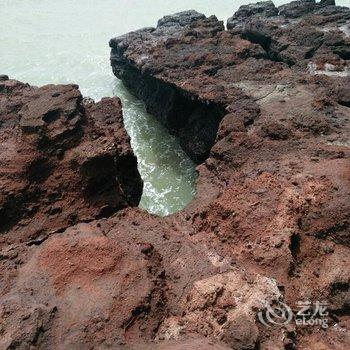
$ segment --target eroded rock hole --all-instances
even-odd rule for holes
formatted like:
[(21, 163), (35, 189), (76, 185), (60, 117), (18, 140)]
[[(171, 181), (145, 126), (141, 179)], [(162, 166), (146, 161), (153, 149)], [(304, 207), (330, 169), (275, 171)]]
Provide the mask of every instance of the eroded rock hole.
[(289, 248), (294, 259), (296, 260), (298, 255), (300, 252), (300, 244), (301, 240), (299, 235), (294, 233), (291, 237), (290, 242)]

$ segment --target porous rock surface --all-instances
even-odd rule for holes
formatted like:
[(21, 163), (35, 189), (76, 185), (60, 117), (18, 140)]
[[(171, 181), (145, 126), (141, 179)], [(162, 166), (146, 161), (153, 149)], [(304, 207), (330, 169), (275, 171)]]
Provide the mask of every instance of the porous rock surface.
[[(333, 1), (309, 1), (296, 1), (278, 8), (270, 1), (243, 6), (228, 20), (227, 29), (213, 16), (207, 18), (193, 11), (164, 17), (155, 28), (142, 29), (110, 40), (113, 72), (139, 97), (144, 100), (147, 108), (179, 138), (185, 150), (198, 164), (197, 196), (183, 212), (172, 218), (184, 232), (189, 231), (192, 241), (206, 250), (210, 261), (216, 266), (244, 266), (243, 276), (249, 271), (276, 281), (284, 301), (297, 311), (296, 302), (306, 300), (325, 300), (329, 303), (330, 325), (326, 331), (316, 327), (265, 328), (255, 319), (260, 306), (254, 306), (252, 314), (238, 304), (234, 313), (221, 305), (214, 313), (220, 298), (212, 297), (203, 305), (184, 300), (183, 304), (187, 314), (168, 317), (159, 330), (171, 338), (181, 339), (181, 332), (188, 334), (197, 333), (223, 341), (234, 349), (333, 348), (341, 349), (349, 347), (349, 283), (350, 271), (347, 265), (349, 257), (350, 171), (349, 151), (350, 89), (349, 60), (350, 40), (349, 36), (350, 8), (335, 6)], [(210, 295), (211, 288), (221, 290), (225, 284), (215, 277), (203, 280), (205, 295)], [(254, 279), (252, 290), (259, 290), (259, 279)], [(241, 314), (244, 309), (244, 317), (235, 323), (235, 313)], [(274, 293), (271, 289), (263, 294), (268, 299)], [(198, 293), (191, 291), (188, 298), (198, 298)], [(201, 290), (202, 283), (194, 283), (195, 288)], [(221, 315), (215, 324), (213, 314)], [(223, 280), (232, 281), (228, 274)], [(244, 283), (239, 282), (240, 288), (244, 289)], [(226, 334), (222, 329), (231, 329)]]
[(111, 214), (120, 209), (130, 206), (137, 206), (142, 192), (142, 181), (137, 170), (137, 162), (130, 145), (128, 136), (123, 126), (121, 103), (118, 98), (106, 98), (97, 103), (83, 98), (76, 85), (49, 85), (38, 88), (6, 78), (0, 82), (0, 240), (0, 245), (39, 239), (51, 232), (61, 231), (77, 222), (88, 221)]
[[(277, 9), (271, 1), (242, 6), (233, 17), (228, 20), (228, 32), (224, 28), (223, 23), (214, 16), (207, 18), (193, 10), (172, 16), (167, 16), (160, 20), (156, 28), (145, 28), (110, 40), (112, 69), (136, 95), (144, 100), (149, 111), (155, 115), (173, 133), (179, 136), (180, 142), (191, 157), (199, 163), (206, 159), (216, 139), (216, 130), (223, 116), (230, 112), (236, 113), (238, 104), (247, 105), (243, 100), (252, 96), (255, 100), (271, 93), (277, 81), (285, 88), (289, 83), (291, 89), (305, 73), (319, 74), (324, 72), (329, 75), (348, 76), (350, 10), (346, 8), (323, 4), (316, 4), (312, 1), (297, 1)], [(252, 123), (258, 113), (257, 104), (251, 104), (251, 110), (240, 109), (245, 126)], [(253, 96), (249, 91), (254, 88), (259, 90), (259, 97)], [(293, 16), (288, 15), (295, 8), (304, 9)], [(305, 78), (317, 84), (317, 80), (307, 74)]]
[[(5, 244), (0, 253), (0, 348), (11, 349), (245, 349), (333, 349), (342, 350), (350, 347), (349, 292), (349, 259), (350, 167), (349, 154), (350, 96), (347, 52), (349, 45), (347, 30), (349, 10), (335, 6), (332, 1), (313, 2), (309, 0), (294, 2), (277, 9), (270, 1), (243, 7), (229, 20), (228, 30), (214, 17), (206, 17), (193, 11), (167, 16), (160, 20), (157, 28), (147, 28), (111, 40), (113, 70), (135, 94), (144, 100), (148, 109), (178, 136), (187, 153), (199, 163), (196, 198), (182, 212), (160, 219), (138, 208), (127, 208), (93, 221), (79, 223), (32, 244), (27, 240)], [(284, 302), (297, 312), (296, 303), (304, 300), (328, 302), (328, 329), (317, 326), (299, 327), (293, 321), (288, 324), (265, 326), (257, 319), (268, 303)], [(26, 117), (20, 125), (28, 132), (41, 127), (42, 122), (36, 118), (28, 124)], [(59, 128), (48, 128), (46, 133), (54, 138)], [(261, 26), (262, 36), (256, 35), (256, 26)], [(318, 41), (310, 52), (316, 36)], [(271, 44), (266, 46), (266, 36)]]

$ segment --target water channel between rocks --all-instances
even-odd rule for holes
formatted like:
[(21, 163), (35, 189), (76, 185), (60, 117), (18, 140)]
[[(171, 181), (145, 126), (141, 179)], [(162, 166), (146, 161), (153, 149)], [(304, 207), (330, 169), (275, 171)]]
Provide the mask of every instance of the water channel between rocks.
[[(176, 138), (170, 135), (164, 127), (152, 116), (146, 112), (143, 104), (129, 93), (121, 82), (113, 76), (109, 62), (109, 50), (108, 43), (110, 38), (147, 26), (155, 26), (158, 19), (165, 15), (189, 9), (194, 9), (207, 15), (215, 14), (219, 19), (227, 19), (241, 5), (250, 1), (217, 0), (213, 1), (191, 0), (168, 1), (164, 0), (142, 0), (138, 1), (122, 0), (63, 0), (58, 2), (53, 0), (0, 0), (0, 20), (2, 27), (0, 38), (0, 74), (6, 74), (13, 78), (38, 86), (50, 83), (75, 83), (79, 85), (84, 96), (89, 96), (98, 100), (104, 96), (119, 96), (122, 100), (126, 128), (131, 138), (132, 147), (138, 158), (139, 170), (144, 181), (144, 191), (140, 206), (153, 213), (166, 215), (180, 210), (191, 201), (195, 193), (195, 165), (182, 150)], [(286, 1), (276, 1), (277, 5)]]

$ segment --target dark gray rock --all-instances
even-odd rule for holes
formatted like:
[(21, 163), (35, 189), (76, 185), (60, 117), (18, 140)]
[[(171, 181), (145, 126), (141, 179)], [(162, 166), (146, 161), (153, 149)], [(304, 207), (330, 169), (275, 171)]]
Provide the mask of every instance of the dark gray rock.
[(192, 10), (188, 10), (171, 15), (165, 16), (161, 19), (158, 22), (157, 27), (169, 27), (178, 26), (182, 27), (190, 25), (193, 22), (201, 19), (205, 19), (205, 15), (197, 12), (198, 11)]
[(330, 6), (335, 5), (335, 0), (321, 0), (319, 3), (320, 6)]
[(298, 1), (293, 1), (290, 3), (278, 7), (279, 13), (281, 15), (282, 15), (287, 18), (297, 18), (302, 16), (313, 11), (315, 9), (316, 5), (316, 4), (315, 0), (300, 0)]
[(318, 4), (313, 0), (302, 0), (289, 3), (278, 8), (279, 12), (273, 15), (273, 4), (268, 2), (242, 6), (228, 21), (227, 28), (253, 42), (261, 45), (271, 59), (286, 63), (290, 66), (299, 65), (305, 66), (305, 61), (314, 57), (323, 56), (319, 60), (321, 64), (338, 61), (339, 70), (345, 65), (350, 56), (350, 48), (344, 23), (350, 19), (350, 10), (346, 7), (334, 6), (333, 1), (324, 1)]
[(272, 17), (278, 15), (278, 10), (272, 1), (265, 1), (261, 2), (258, 2), (254, 4), (242, 5), (239, 9), (233, 16), (228, 19), (227, 24), (227, 28), (230, 29), (234, 28), (238, 24), (240, 23), (241, 19), (246, 19), (254, 17), (260, 17), (258, 18), (267, 17), (265, 18)]
[(4, 75), (0, 74), (0, 81), (4, 81), (9, 80), (9, 77), (6, 75)]

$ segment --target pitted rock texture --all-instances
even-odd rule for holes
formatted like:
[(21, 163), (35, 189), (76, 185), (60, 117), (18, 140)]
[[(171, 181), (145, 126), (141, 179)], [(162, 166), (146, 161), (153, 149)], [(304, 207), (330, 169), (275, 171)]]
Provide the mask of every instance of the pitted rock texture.
[(253, 42), (258, 43), (265, 49), (270, 59), (286, 63), (291, 66), (304, 70), (307, 65), (310, 70), (313, 66), (319, 70), (326, 70), (330, 75), (350, 70), (348, 64), (350, 49), (350, 40), (347, 31), (350, 27), (350, 8), (335, 6), (333, 1), (324, 1), (318, 4), (313, 0), (292, 1), (294, 2), (276, 8), (271, 1), (259, 3), (258, 7), (254, 5), (247, 5), (244, 12), (239, 11), (228, 20), (227, 27), (234, 32), (239, 33), (245, 38)]
[[(214, 256), (205, 244), (196, 244), (175, 221), (158, 218), (138, 209), (129, 208), (119, 212), (113, 217), (76, 225), (59, 234), (53, 235), (39, 245), (16, 244), (2, 250), (0, 281), (1, 348), (8, 349), (14, 348), (65, 349), (77, 348), (126, 349), (181, 349), (182, 345), (194, 350), (202, 343), (208, 349), (226, 349), (225, 344), (243, 344), (247, 339), (253, 347), (259, 334), (254, 322), (255, 313), (263, 308), (261, 300), (280, 300), (281, 294), (275, 281), (255, 273), (249, 273), (239, 266), (234, 267), (229, 263), (213, 263)], [(236, 341), (232, 336), (232, 326), (228, 326), (226, 319), (232, 324), (244, 319), (255, 331), (255, 338), (251, 340), (248, 333), (243, 329), (235, 333)], [(241, 297), (244, 289), (247, 297)]]
[[(329, 304), (330, 326), (326, 331), (317, 326), (307, 330), (297, 327), (268, 330), (247, 316), (232, 328), (238, 332), (232, 339), (225, 330), (230, 327), (230, 311), (209, 301), (199, 311), (191, 309), (190, 300), (193, 293), (188, 294), (185, 314), (168, 317), (160, 329), (161, 336), (180, 339), (186, 334), (196, 333), (224, 341), (236, 350), (259, 346), (264, 349), (304, 348), (305, 344), (311, 349), (336, 347), (340, 349), (349, 347), (349, 327), (348, 312), (350, 271), (345, 264), (349, 257), (350, 170), (349, 151), (350, 120), (349, 31), (349, 8), (336, 6), (332, 1), (310, 1), (296, 1), (278, 8), (271, 2), (242, 6), (228, 21), (228, 30), (214, 17), (205, 18), (196, 12), (185, 12), (159, 21), (157, 28), (146, 28), (111, 40), (111, 63), (114, 72), (172, 132), (178, 135), (183, 146), (190, 156), (199, 162), (206, 158), (198, 167), (197, 196), (183, 212), (172, 217), (177, 226), (190, 233), (191, 241), (204, 246), (213, 265), (225, 268), (239, 264), (246, 273), (253, 272), (276, 281), (284, 301), (297, 311), (295, 304), (301, 300), (326, 300)], [(213, 126), (217, 126), (216, 137), (212, 137)], [(216, 314), (223, 326), (214, 320)], [(241, 314), (243, 306), (234, 311)], [(240, 331), (238, 324), (246, 324)], [(339, 336), (340, 329), (347, 336)], [(210, 293), (211, 283), (205, 293)]]
[(120, 100), (116, 98), (106, 98), (97, 103), (84, 99), (76, 85), (49, 85), (38, 88), (12, 80), (5, 79), (0, 82), (0, 138), (1, 142), (0, 163), (0, 234), (1, 244), (40, 239), (51, 232), (62, 230), (80, 221), (89, 221), (100, 217), (107, 216), (122, 208), (138, 205), (142, 191), (142, 181), (137, 170), (137, 161), (131, 149), (128, 136), (123, 126), (122, 112)]
[[(349, 43), (346, 28), (349, 10), (334, 6), (333, 1), (301, 1), (276, 9), (271, 2), (242, 7), (233, 17), (234, 25), (226, 31), (221, 22), (192, 11), (164, 17), (156, 29), (150, 28), (127, 34), (111, 41), (113, 70), (164, 124), (179, 137), (185, 149), (198, 163), (197, 193), (193, 202), (181, 212), (164, 218), (156, 217), (136, 208), (125, 208), (112, 216), (73, 226), (43, 239), (4, 246), (0, 252), (0, 349), (201, 349), (270, 350), (311, 349), (342, 350), (350, 347), (349, 294), (350, 271), (348, 265), (350, 254), (349, 224), (350, 220), (350, 82), (346, 68), (349, 59), (333, 50), (337, 47), (346, 52)], [(257, 316), (266, 309), (265, 301), (277, 305), (281, 300), (297, 312), (297, 301), (327, 301), (329, 328), (319, 326), (300, 327), (294, 324), (264, 326)], [(57, 127), (44, 127), (48, 139), (61, 142), (65, 117), (60, 113), (48, 113)], [(44, 125), (36, 116), (30, 123), (23, 119), (26, 137), (42, 131)], [(64, 110), (71, 116), (69, 127), (75, 129), (77, 115), (68, 104)], [(314, 44), (312, 38), (317, 38), (317, 49), (312, 56), (300, 54)], [(256, 37), (249, 32), (260, 20), (263, 35)], [(5, 118), (3, 124), (10, 125), (12, 118)], [(21, 112), (37, 110), (31, 105)], [(265, 45), (265, 39), (270, 37), (272, 45)]]
[[(312, 1), (297, 1), (277, 9), (270, 1), (256, 4), (242, 6), (236, 14), (228, 20), (229, 31), (225, 31), (223, 24), (214, 16), (207, 18), (194, 11), (190, 11), (166, 17), (159, 21), (156, 28), (147, 28), (112, 39), (110, 45), (112, 49), (111, 62), (114, 73), (139, 97), (144, 100), (149, 111), (155, 115), (171, 132), (179, 136), (180, 142), (191, 158), (200, 163), (208, 157), (210, 149), (215, 144), (216, 130), (220, 121), (230, 108), (230, 104), (239, 99), (244, 99), (245, 89), (241, 89), (237, 84), (247, 80), (266, 82), (275, 82), (281, 80), (285, 83), (296, 82), (296, 76), (305, 73), (348, 76), (349, 66), (350, 39), (348, 33), (350, 22), (350, 9), (326, 3), (316, 4)], [(248, 124), (257, 116), (253, 113), (247, 113), (243, 123)], [(298, 13), (287, 15), (295, 9), (299, 9)], [(262, 88), (261, 95), (266, 92)], [(293, 70), (287, 69), (292, 66)]]

